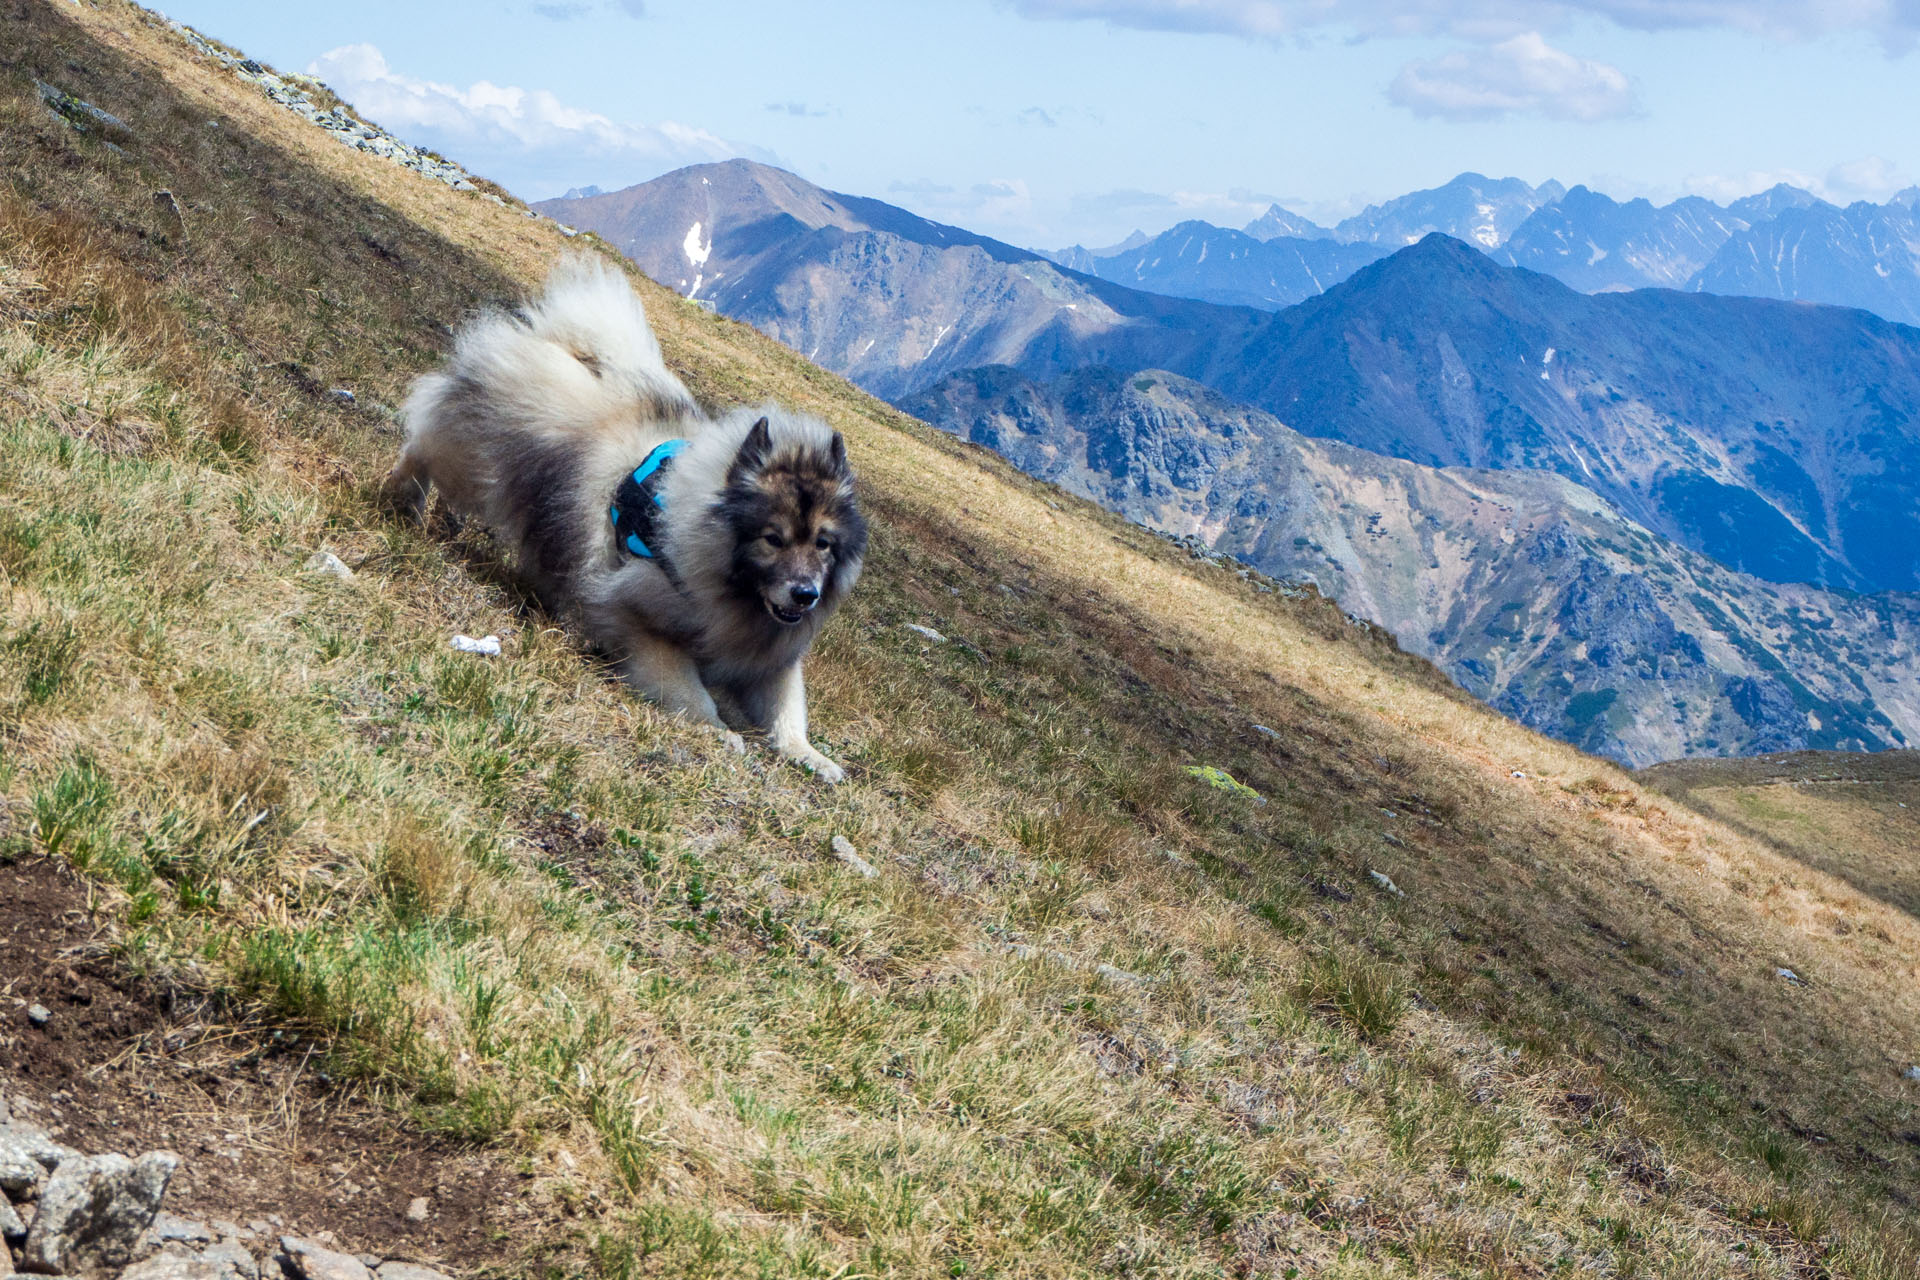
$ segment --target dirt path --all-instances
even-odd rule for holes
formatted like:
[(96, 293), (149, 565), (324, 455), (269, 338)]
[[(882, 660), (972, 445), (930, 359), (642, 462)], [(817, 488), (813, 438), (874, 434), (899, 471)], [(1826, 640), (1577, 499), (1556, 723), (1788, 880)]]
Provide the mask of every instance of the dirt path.
[[(408, 1259), (458, 1272), (516, 1272), (529, 1261), (528, 1241), (555, 1236), (552, 1210), (533, 1203), (531, 1183), (509, 1172), (497, 1154), (471, 1150), (406, 1127), (375, 1105), (325, 1081), (314, 1065), (322, 1055), (312, 1044), (235, 1025), (204, 1000), (137, 976), (111, 953), (106, 928), (88, 912), (85, 886), (69, 871), (44, 858), (0, 866), (0, 1091), (17, 1119), (39, 1124), (64, 1144), (83, 1151), (175, 1151), (182, 1159), (167, 1196), (166, 1209), (191, 1218), (250, 1225), (265, 1238), (286, 1232), (315, 1238), (345, 1251)], [(39, 1025), (35, 1005), (49, 1016)]]

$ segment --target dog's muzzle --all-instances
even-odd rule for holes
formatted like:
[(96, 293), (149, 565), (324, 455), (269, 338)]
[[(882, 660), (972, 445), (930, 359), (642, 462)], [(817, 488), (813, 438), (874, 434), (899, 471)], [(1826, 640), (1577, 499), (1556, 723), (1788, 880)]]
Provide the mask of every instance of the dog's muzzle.
[(789, 585), (786, 590), (787, 601), (784, 605), (775, 603), (770, 597), (766, 601), (768, 611), (781, 625), (790, 626), (799, 624), (818, 602), (821, 592), (817, 586), (802, 583)]

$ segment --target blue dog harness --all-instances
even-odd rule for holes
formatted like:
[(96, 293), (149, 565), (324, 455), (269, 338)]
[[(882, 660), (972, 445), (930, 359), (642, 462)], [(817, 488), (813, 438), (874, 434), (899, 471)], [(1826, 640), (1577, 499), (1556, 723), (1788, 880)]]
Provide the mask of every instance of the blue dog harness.
[(621, 547), (633, 557), (655, 561), (673, 579), (673, 571), (658, 546), (656, 523), (666, 508), (659, 487), (674, 457), (688, 447), (685, 439), (672, 439), (657, 445), (617, 488), (609, 509), (609, 517)]

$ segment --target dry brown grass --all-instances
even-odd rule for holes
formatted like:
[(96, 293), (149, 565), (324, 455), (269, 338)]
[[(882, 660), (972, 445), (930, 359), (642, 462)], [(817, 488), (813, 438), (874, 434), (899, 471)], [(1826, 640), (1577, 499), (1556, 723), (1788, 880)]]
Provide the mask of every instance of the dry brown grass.
[[(435, 1124), (522, 1151), (539, 1187), (581, 1209), (580, 1264), (607, 1274), (1528, 1274), (1901, 1276), (1912, 1267), (1913, 1087), (1899, 1075), (1920, 1040), (1919, 930), (1909, 913), (1493, 715), (1324, 601), (1276, 598), (910, 422), (749, 330), (643, 286), (669, 356), (705, 398), (797, 402), (845, 428), (877, 520), (871, 573), (813, 665), (817, 728), (853, 779), (830, 793), (759, 755), (737, 761), (638, 704), (516, 591), (479, 534), (397, 529), (370, 502), (404, 383), (436, 358), (448, 319), (536, 280), (563, 244), (550, 227), (339, 146), (208, 64), (134, 8), (25, 5), (10, 11), (0, 103), (0, 358), (34, 362), (0, 410), (0, 787), (22, 845), (72, 858), (116, 895), (131, 948), (324, 1038), (334, 1063)], [(124, 155), (73, 135), (33, 100), (33, 74), (107, 106), (134, 126)], [(184, 200), (195, 234), (183, 245), (146, 221), (157, 185)], [(829, 835), (847, 834), (884, 872), (860, 881), (824, 853)], [(1265, 805), (1206, 787), (1185, 766), (1217, 765), (1261, 792)], [(508, 639), (492, 665), (444, 649), (453, 630)], [(321, 546), (357, 567), (351, 584), (299, 572)], [(904, 622), (926, 622), (964, 644), (926, 646)]]

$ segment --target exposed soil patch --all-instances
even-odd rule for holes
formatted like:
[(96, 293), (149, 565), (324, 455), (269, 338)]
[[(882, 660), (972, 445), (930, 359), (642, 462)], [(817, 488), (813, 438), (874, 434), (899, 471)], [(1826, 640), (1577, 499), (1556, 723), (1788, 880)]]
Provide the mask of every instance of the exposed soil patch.
[[(44, 1126), (61, 1142), (84, 1151), (172, 1150), (183, 1158), (165, 1202), (173, 1213), (329, 1239), (339, 1248), (465, 1271), (521, 1270), (532, 1240), (553, 1237), (552, 1206), (536, 1201), (530, 1182), (505, 1169), (499, 1157), (410, 1129), (370, 1102), (321, 1078), (315, 1045), (232, 1024), (204, 999), (137, 976), (111, 955), (106, 927), (87, 911), (86, 891), (72, 872), (39, 858), (0, 867), (0, 1090), (18, 1118)], [(428, 1201), (425, 1221), (409, 1220), (408, 1205), (421, 1196)], [(28, 1015), (36, 1004), (50, 1015), (42, 1027)]]

